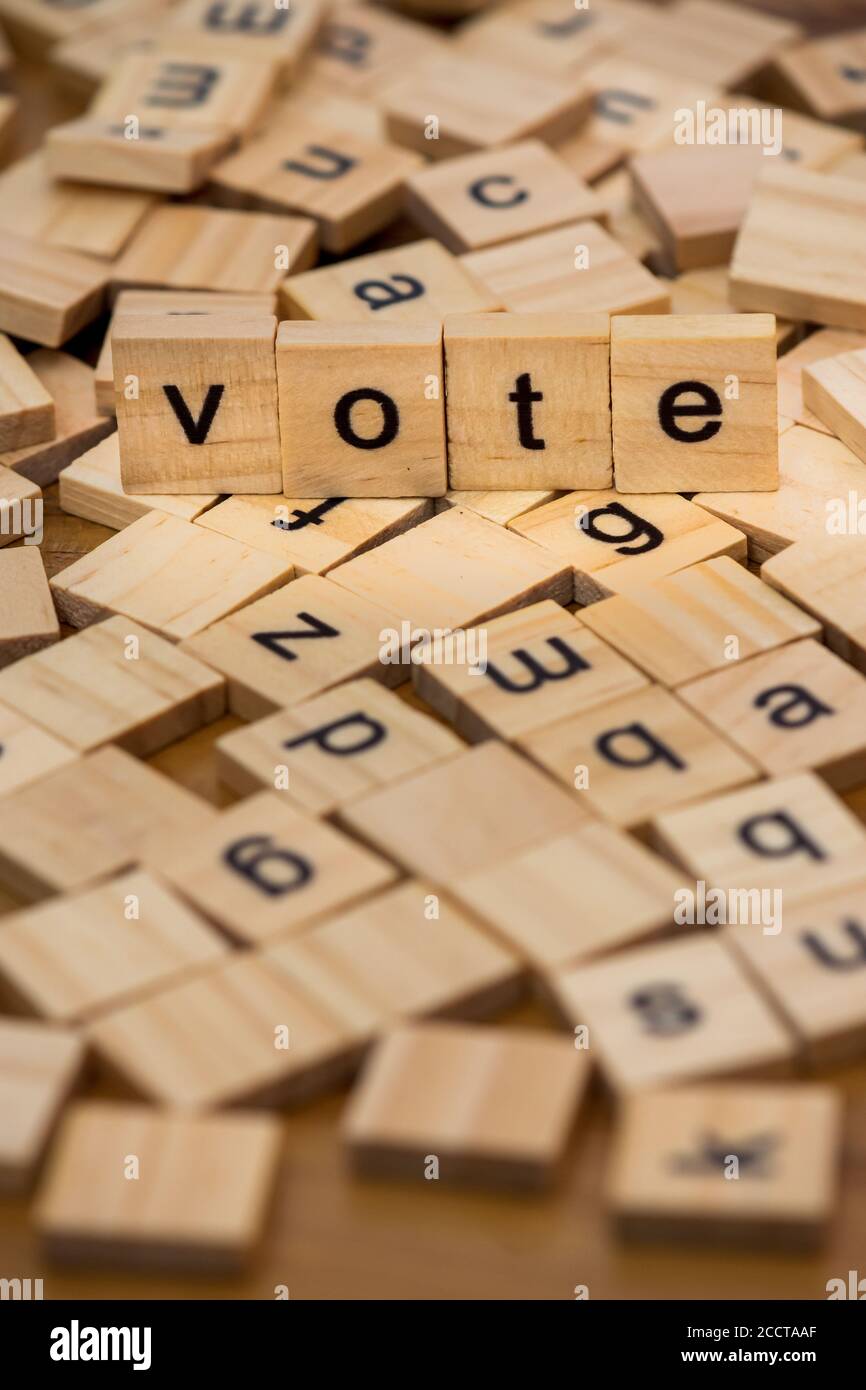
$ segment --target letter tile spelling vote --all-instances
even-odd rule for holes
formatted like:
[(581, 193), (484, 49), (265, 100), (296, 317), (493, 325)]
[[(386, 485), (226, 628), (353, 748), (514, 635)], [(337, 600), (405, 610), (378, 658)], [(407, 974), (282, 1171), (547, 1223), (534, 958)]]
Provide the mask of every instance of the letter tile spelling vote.
[(808, 111), (820, 120), (838, 122), (866, 132), (866, 28), (812, 40), (785, 49), (774, 57), (770, 89), (774, 97)]
[(569, 1025), (588, 1028), (593, 1055), (598, 1059), (605, 1081), (620, 1098), (642, 1091), (700, 1078), (735, 1076), (774, 1077), (791, 1073), (796, 1042), (728, 948), (703, 931), (686, 939), (641, 946), (599, 961), (585, 963), (548, 977), (548, 988), (558, 1012)]
[(815, 616), (825, 629), (827, 645), (860, 670), (866, 672), (866, 618), (864, 614), (864, 595), (866, 591), (866, 536), (859, 534), (822, 534), (799, 541), (765, 563), (761, 571), (762, 579)]
[[(379, 94), (389, 138), (436, 161), (477, 150), (514, 143), (533, 136), (552, 144), (577, 130), (588, 117), (592, 103), (591, 87), (579, 78), (560, 79), (493, 63), (453, 48), (447, 55), (422, 58), (384, 85)], [(435, 130), (436, 139), (429, 138), (431, 128)], [(508, 92), (508, 100), (503, 102), (503, 92)]]
[(608, 1200), (619, 1235), (638, 1240), (682, 1240), (810, 1249), (826, 1238), (836, 1206), (843, 1126), (841, 1097), (828, 1087), (813, 1085), (722, 1084), (684, 1087), (632, 1096), (625, 1103), (608, 1185)]
[(150, 512), (52, 578), (51, 587), (62, 620), (82, 628), (113, 613), (121, 614), (175, 642), (194, 635), (241, 607), (287, 583), (294, 573), (291, 565), (164, 512)]
[(521, 756), (499, 742), (489, 742), (356, 800), (340, 810), (337, 822), (409, 871), (451, 889), (467, 874), (509, 859), (524, 848), (579, 828), (591, 818), (587, 810)]
[(245, 720), (255, 720), (282, 707), (293, 706), (348, 680), (367, 675), (391, 686), (404, 681), (410, 652), (400, 650), (399, 632), (393, 642), (388, 634), (389, 615), (374, 603), (340, 588), (326, 577), (304, 576), (264, 599), (247, 604), (182, 644), (182, 650), (227, 677), (229, 710)]
[(861, 260), (863, 216), (866, 211), (866, 187), (856, 181), (822, 172), (776, 167), (765, 173), (753, 196), (736, 245), (730, 268), (730, 297), (737, 309), (774, 312), (788, 318), (859, 331), (866, 329), (866, 270)]
[(122, 290), (116, 296), (111, 320), (105, 335), (95, 369), (95, 386), (97, 406), (101, 414), (114, 416), (116, 410), (114, 382), (112, 342), (113, 331), (122, 314), (145, 314), (196, 315), (214, 312), (237, 311), (244, 316), (274, 315), (276, 298), (274, 292), (243, 294), (239, 292), (184, 291), (156, 290)]
[(0, 704), (55, 733), (79, 752), (88, 752), (110, 741), (143, 758), (220, 717), (225, 710), (225, 683), (221, 676), (154, 633), (119, 615), (86, 628), (64, 641), (25, 657), (0, 672)]
[(141, 125), (158, 124), (173, 130), (229, 131), (233, 137), (248, 137), (262, 118), (275, 89), (277, 64), (233, 55), (198, 57), (181, 43), (176, 50), (167, 48), (155, 53), (134, 53), (119, 62), (91, 105), (89, 114), (125, 123), (130, 112), (140, 115)]
[(231, 204), (262, 208), (272, 212), (292, 212), (312, 218), (317, 224), (322, 247), (340, 255), (393, 221), (402, 212), (404, 180), (422, 165), (420, 157), (399, 147), (295, 116), (288, 121), (282, 120), (245, 145), (213, 170), (212, 183), (217, 197)]
[(352, 94), (378, 94), (384, 82), (422, 56), (444, 52), (449, 45), (445, 38), (428, 25), (415, 22), (401, 15), (351, 1), (340, 0), (332, 9), (318, 38), (310, 65), (311, 73)]
[(707, 559), (722, 555), (745, 561), (747, 548), (746, 537), (732, 525), (715, 519), (678, 494), (622, 494), (610, 489), (602, 491), (572, 492), (528, 512), (509, 523), (509, 529), (570, 561), (574, 571), (574, 596), (577, 603), (587, 605), (614, 594), (628, 592)]
[(421, 880), (411, 879), (390, 887), (294, 936), (265, 945), (262, 959), (286, 972), (300, 986), (325, 998), (335, 1016), (369, 1017), (376, 1032), (386, 1022), (415, 1017), (483, 1019), (515, 1003), (522, 991), (524, 968), (508, 945), (494, 940), (457, 903)]
[(308, 56), (326, 18), (328, 7), (324, 0), (291, 0), (291, 5), (277, 6), (270, 0), (245, 0), (239, 5), (214, 4), (213, 0), (184, 0), (167, 14), (162, 29), (166, 41), (173, 46), (186, 47), (198, 57), (211, 56), (219, 59), (238, 57), (277, 64), (282, 83), (293, 77)]
[(469, 871), (453, 884), (454, 895), (490, 930), (514, 949), (541, 981), (549, 973), (670, 932), (681, 873), (626, 834), (608, 825), (588, 822), (576, 830), (532, 846), (478, 871)]
[(83, 1067), (85, 1049), (82, 1039), (72, 1031), (25, 1020), (3, 1018), (0, 1024), (0, 1187), (3, 1195), (23, 1193), (30, 1187), (65, 1101), (77, 1082)]
[(409, 176), (406, 185), (406, 206), (411, 219), (455, 253), (473, 251), (585, 218), (596, 218), (604, 223), (607, 213), (603, 201), (557, 155), (539, 140), (530, 140), (498, 150), (477, 152), (427, 166)]
[(565, 1040), (536, 1032), (437, 1024), (398, 1029), (380, 1044), (351, 1099), (341, 1133), (354, 1168), (361, 1173), (410, 1179), (423, 1184), (431, 1153), (438, 1159), (437, 1176), (444, 1181), (496, 1184), (516, 1188), (541, 1188), (551, 1183), (561, 1163), (589, 1080), (590, 1063)]
[[(34, 1209), (36, 1227), (51, 1259), (122, 1264), (134, 1269), (197, 1270), (209, 1275), (240, 1270), (264, 1232), (271, 1193), (275, 1183), (282, 1136), (278, 1120), (266, 1115), (172, 1115), (140, 1104), (86, 1101), (69, 1108)], [(134, 1175), (123, 1155), (138, 1159)], [(155, 1175), (171, 1172), (171, 1181), (159, 1181)]]
[(70, 745), (11, 709), (0, 707), (0, 797), (5, 795), (77, 760), (78, 754)]
[(0, 658), (0, 668), (6, 668), (31, 653), (36, 653), (60, 640), (60, 628), (46, 574), (41, 551), (37, 546), (23, 546), (0, 552)]
[(629, 250), (595, 221), (582, 221), (461, 256), (458, 264), (497, 302), (490, 306), (453, 306), (465, 310), (503, 307), (510, 312), (562, 312), (622, 314), (668, 314), (670, 307), (670, 291), (666, 283), (653, 276)]
[(298, 811), (272, 791), (263, 791), (228, 809), (166, 857), (160, 868), (161, 877), (236, 941), (251, 943), (302, 930), (318, 919), (387, 885), (396, 877), (393, 867), (337, 830)]
[(217, 964), (228, 951), (225, 941), (156, 878), (144, 871), (134, 871), (76, 894), (65, 895), (5, 916), (0, 941), (0, 991), (14, 1008), (57, 1022), (78, 1023)]
[(489, 290), (444, 247), (434, 240), (425, 240), (349, 259), (300, 274), (290, 274), (279, 286), (279, 312), (283, 318), (329, 320), (370, 325), (390, 321), (428, 324), (453, 312), (485, 312), (503, 308), (499, 294)]
[(658, 849), (711, 887), (725, 890), (751, 888), (780, 891), (785, 908), (803, 899), (834, 891), (863, 880), (866, 830), (851, 810), (818, 777), (810, 773), (800, 773), (750, 786), (656, 818), (652, 827), (652, 840)]
[(72, 252), (43, 246), (30, 239), (0, 231), (0, 330), (54, 348), (60, 346), (99, 316), (103, 306), (108, 278), (107, 268), (92, 258)]
[(282, 457), (282, 492), (289, 496), (319, 498), (344, 496), (395, 497), (441, 496), (447, 489), (445, 446), (445, 388), (439, 323), (425, 324), (382, 323), (371, 326), (284, 322), (277, 334), (276, 360)]
[(185, 840), (217, 815), (205, 801), (118, 748), (107, 747), (62, 767), (0, 798), (0, 883), (21, 900), (34, 901), (55, 893), (70, 893), (142, 863), (157, 869), (165, 847)]
[(800, 425), (794, 425), (782, 434), (779, 441), (780, 463), (779, 490), (772, 492), (700, 492), (693, 497), (694, 504), (747, 533), (750, 560), (758, 565), (796, 541), (808, 541), (823, 531), (842, 511), (844, 529), (848, 527), (847, 506), (849, 497), (861, 487), (863, 463), (839, 440)]
[(450, 314), (444, 322), (444, 348), (446, 372), (449, 487), (462, 490), (507, 489), (605, 488), (612, 484), (612, 469), (609, 364), (609, 320), (601, 314)]
[(114, 530), (121, 530), (153, 511), (166, 512), (190, 522), (197, 520), (201, 513), (220, 501), (220, 494), (137, 494), (125, 492), (122, 485), (118, 435), (115, 431), (64, 469), (59, 475), (59, 495), (61, 510), (65, 513), (92, 521)]
[(332, 690), (220, 737), (216, 744), (217, 769), (221, 780), (241, 796), (266, 788), (277, 791), (281, 799), (309, 814), (328, 816), (362, 795), (401, 780), (461, 752), (464, 745), (446, 728), (370, 678), (343, 683)]
[(610, 702), (649, 685), (646, 676), (581, 624), (580, 619), (550, 599), (503, 615), (467, 632), (464, 653), (456, 652), (454, 661), (438, 663), (420, 661), (412, 666), (412, 681), (419, 696), (471, 743), (494, 737), (509, 740), (526, 736), (566, 717)]
[(310, 218), (180, 204), (169, 204), (155, 209), (110, 270), (113, 293), (126, 288), (172, 289), (251, 294), (276, 291), (286, 273), (301, 272), (314, 262), (316, 254), (316, 225)]
[(611, 374), (615, 481), (618, 490), (628, 492), (773, 490), (778, 487), (778, 446), (775, 323), (771, 314), (683, 316), (637, 316), (616, 318), (611, 325)]
[(780, 595), (728, 556), (697, 563), (673, 575), (592, 604), (581, 611), (581, 621), (657, 681), (672, 688), (762, 652), (770, 651), (796, 639), (820, 636), (820, 624), (790, 601), (778, 602)]
[(55, 482), (69, 463), (108, 435), (112, 428), (111, 422), (100, 416), (95, 407), (93, 369), (84, 362), (64, 352), (39, 349), (28, 356), (28, 365), (54, 402), (55, 418), (54, 431), (50, 439), (0, 454), (0, 465), (45, 488)]
[(817, 773), (838, 792), (850, 791), (866, 782), (866, 679), (818, 641), (804, 639), (677, 688), (677, 695), (755, 762), (769, 777), (810, 770)]
[(767, 933), (745, 921), (724, 927), (724, 936), (797, 1034), (805, 1061), (814, 1066), (830, 1065), (861, 1057), (866, 1049), (866, 886), (862, 883), (797, 904), (782, 915), (781, 930)]
[(355, 555), (364, 552), (428, 519), (432, 512), (432, 501), (426, 498), (290, 498), (281, 494), (270, 496), (236, 496), (225, 499), (196, 518), (199, 525), (276, 556), (290, 559), (298, 574), (325, 574)]
[(663, 812), (756, 780), (759, 774), (755, 763), (683, 706), (674, 695), (654, 685), (579, 714), (572, 714), (518, 739), (518, 747), (564, 785), (594, 813), (623, 828), (645, 834), (650, 820)]
[(387, 614), (393, 630), (412, 644), (429, 634), (435, 644), (438, 636), (476, 625), (482, 620), (548, 598), (564, 604), (571, 599), (571, 572), (563, 562), (540, 548), (473, 513), (453, 508), (345, 563), (332, 572), (332, 583), (378, 606)]
[(280, 437), (274, 345), (277, 320), (272, 316), (231, 312), (201, 315), (139, 314), (122, 317), (114, 325), (112, 344), (123, 490), (133, 493), (274, 493), (280, 491)]

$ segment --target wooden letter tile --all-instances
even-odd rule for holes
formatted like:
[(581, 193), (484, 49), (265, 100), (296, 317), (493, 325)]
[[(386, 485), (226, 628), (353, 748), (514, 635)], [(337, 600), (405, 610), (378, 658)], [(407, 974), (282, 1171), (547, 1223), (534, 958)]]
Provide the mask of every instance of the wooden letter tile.
[(121, 252), (156, 201), (152, 194), (128, 189), (112, 189), (58, 181), (52, 177), (42, 154), (36, 152), (0, 172), (0, 227), (7, 232), (53, 247), (102, 258), (114, 258)]
[(309, 218), (175, 204), (158, 208), (151, 214), (110, 271), (114, 289), (129, 287), (257, 293), (276, 290), (286, 273), (304, 271), (315, 259), (316, 228)]
[(280, 304), (283, 318), (317, 319), (380, 324), (395, 321), (426, 324), (455, 312), (485, 312), (502, 308), (499, 295), (486, 289), (445, 247), (430, 239), (342, 261), (284, 279), (280, 289)]
[(731, 300), (740, 310), (769, 312), (826, 325), (859, 330), (866, 330), (866, 267), (862, 255), (862, 228), (866, 205), (866, 186), (855, 181), (809, 170), (776, 167), (765, 173), (753, 196), (736, 245), (730, 271)]
[(0, 705), (0, 797), (61, 768), (65, 767), (77, 760), (77, 754), (68, 744), (7, 707)]
[(292, 212), (315, 220), (323, 248), (341, 255), (394, 220), (402, 210), (404, 181), (422, 165), (419, 157), (401, 148), (296, 116), (267, 130), (219, 165), (212, 175), (216, 192), (231, 201), (276, 212)]
[(196, 56), (211, 55), (217, 58), (246, 58), (263, 63), (276, 63), (284, 80), (293, 76), (307, 55), (321, 28), (329, 8), (324, 0), (291, 0), (291, 5), (275, 6), (272, 0), (256, 0), (238, 8), (214, 5), (213, 0), (185, 0), (172, 8), (163, 31), (168, 42), (187, 45)]
[(340, 0), (331, 10), (317, 41), (313, 69), (317, 76), (327, 79), (330, 84), (356, 94), (379, 94), (383, 84), (422, 56), (445, 51), (446, 39), (428, 25), (418, 23), (387, 10), (348, 0)]
[(273, 94), (277, 73), (276, 64), (231, 54), (217, 58), (194, 53), (180, 44), (155, 52), (132, 53), (115, 64), (110, 79), (104, 83), (90, 109), (90, 115), (126, 122), (130, 114), (137, 115), (142, 125), (152, 122), (178, 129), (227, 131), (235, 136), (248, 136), (261, 118)]
[(590, 1052), (600, 1065), (607, 1083), (620, 1095), (694, 1079), (743, 1075), (765, 1077), (790, 1073), (796, 1043), (729, 950), (704, 931), (686, 939), (644, 946), (552, 976), (550, 983), (556, 1005), (569, 1025), (589, 1028)]
[(217, 814), (206, 802), (121, 750), (109, 747), (69, 764), (0, 799), (0, 882), (20, 897), (31, 901), (55, 893), (68, 893), (144, 862), (150, 854), (158, 866), (160, 849), (192, 834)]
[(81, 1071), (85, 1050), (81, 1038), (73, 1032), (23, 1020), (4, 1018), (0, 1021), (0, 1157), (0, 1190), (4, 1195), (24, 1191), (30, 1186), (60, 1112)]
[(559, 494), (556, 490), (530, 491), (467, 491), (450, 489), (447, 493), (435, 502), (435, 510), (439, 512), (454, 507), (463, 507), (503, 526), (527, 512), (556, 499)]
[(464, 745), (448, 730), (370, 678), (345, 683), (317, 697), (222, 736), (215, 745), (220, 778), (242, 796), (266, 787), (277, 791), (285, 801), (313, 815), (329, 815), (367, 793), (399, 781), (460, 752)]
[(62, 511), (89, 520), (118, 531), (152, 511), (167, 512), (189, 522), (197, 520), (202, 513), (220, 501), (219, 494), (140, 495), (125, 492), (122, 484), (118, 434), (115, 432), (77, 459), (59, 474), (59, 497)]
[(40, 349), (28, 356), (28, 365), (54, 402), (55, 424), (51, 439), (0, 454), (0, 466), (10, 469), (44, 488), (56, 481), (62, 470), (82, 453), (94, 446), (112, 430), (112, 423), (97, 413), (94, 396), (94, 371), (86, 363), (66, 353)]
[(577, 795), (594, 813), (625, 829), (642, 830), (651, 818), (668, 809), (690, 803), (757, 779), (757, 766), (665, 690), (652, 686), (520, 737), (519, 748)]
[(550, 1184), (561, 1161), (588, 1081), (589, 1067), (586, 1057), (564, 1040), (540, 1033), (437, 1023), (398, 1029), (383, 1040), (371, 1058), (352, 1097), (343, 1122), (343, 1138), (355, 1168), (363, 1174), (412, 1179), (421, 1184), (431, 1154), (439, 1160), (439, 1176), (446, 1180), (533, 1189)]
[(93, 625), (65, 641), (32, 655), (0, 673), (0, 702), (57, 733), (80, 752), (88, 752), (110, 741), (143, 758), (221, 716), (225, 706), (224, 679), (166, 640), (119, 615)]
[(707, 559), (722, 555), (745, 561), (747, 545), (745, 536), (731, 525), (707, 517), (706, 513), (678, 494), (623, 495), (611, 489), (599, 492), (574, 492), (526, 513), (510, 523), (508, 528), (571, 562), (574, 572), (574, 597), (579, 604), (590, 604), (616, 593), (625, 593)]
[(864, 613), (864, 594), (866, 590), (866, 537), (859, 534), (818, 534), (812, 538), (799, 541), (765, 563), (760, 571), (764, 580), (817, 618), (825, 629), (828, 645), (862, 671), (866, 671), (866, 617)]
[(383, 608), (394, 624), (395, 641), (410, 641), (471, 626), (486, 618), (548, 597), (565, 604), (571, 597), (571, 572), (565, 564), (534, 545), (469, 511), (455, 507), (341, 566), (332, 574), (335, 583)]
[(368, 1007), (349, 1016), (334, 1003), (333, 992), (308, 992), (285, 971), (255, 951), (232, 951), (225, 963), (154, 995), (106, 1015), (91, 1024), (86, 1035), (101, 1059), (141, 1096), (168, 1108), (188, 1110), (246, 1104), (282, 1106), (302, 1100), (349, 1076), (383, 1020)]
[(279, 587), (292, 577), (292, 566), (168, 514), (154, 510), (65, 569), (51, 581), (60, 616), (73, 626), (82, 627), (117, 612), (175, 641), (194, 635), (243, 605)]
[(498, 303), (491, 307), (502, 307), (512, 312), (562, 312), (623, 314), (666, 314), (670, 307), (670, 294), (664, 283), (653, 276), (616, 238), (605, 231), (596, 221), (583, 221), (462, 256), (459, 262)]
[(494, 619), (472, 634), (476, 641), (467, 645), (466, 659), (447, 664), (421, 663), (412, 666), (413, 683), (420, 696), (472, 743), (495, 737), (509, 740), (520, 737), (566, 717), (603, 704), (649, 684), (645, 675), (582, 625), (580, 619), (549, 599)]
[(863, 402), (866, 395), (866, 352), (862, 349), (817, 362), (804, 368), (802, 379), (804, 405), (813, 411), (827, 428), (853, 451), (861, 461), (866, 461), (866, 407)]
[(866, 679), (816, 640), (796, 642), (680, 687), (677, 695), (741, 749), (770, 777), (809, 769), (817, 772), (837, 791), (847, 791), (866, 782)]
[(669, 577), (589, 606), (580, 613), (583, 622), (656, 680), (672, 687), (800, 638), (819, 636), (821, 626), (790, 601), (779, 602), (780, 596), (728, 556), (699, 563)]
[(478, 872), (469, 872), (453, 885), (458, 898), (475, 913), (481, 922), (503, 939), (539, 974), (614, 951), (672, 928), (675, 897), (682, 876), (675, 869), (627, 835), (610, 826), (588, 823), (579, 829), (517, 853)]
[(612, 470), (609, 361), (609, 321), (603, 314), (543, 314), (450, 315), (444, 322), (449, 487), (462, 490), (511, 489), (603, 488), (612, 485)]
[[(552, 144), (578, 129), (589, 115), (592, 99), (589, 87), (578, 79), (565, 80), (536, 74), (522, 68), (504, 67), (453, 48), (447, 55), (422, 58), (382, 88), (379, 98), (385, 112), (389, 137), (437, 161), (481, 149), (511, 144), (533, 136)], [(435, 120), (435, 139), (429, 136), (431, 113)]]
[(301, 930), (326, 914), (346, 906), (387, 885), (396, 876), (393, 867), (330, 826), (299, 812), (271, 792), (261, 792), (226, 810), (174, 852), (168, 852), (159, 867), (161, 875), (206, 916), (237, 941), (250, 943)]
[[(38, 1198), (35, 1222), (51, 1258), (86, 1264), (95, 1261), (166, 1270), (195, 1269), (208, 1274), (239, 1269), (263, 1233), (281, 1145), (281, 1128), (274, 1117), (247, 1114), (179, 1116), (161, 1113), (147, 1106), (93, 1101), (77, 1104), (68, 1113)], [(130, 1181), (129, 1157), (137, 1159), (135, 1179)]]
[(727, 1085), (683, 1088), (634, 1096), (625, 1104), (607, 1193), (620, 1235), (641, 1240), (716, 1242), (726, 1245), (813, 1247), (827, 1235), (835, 1205), (842, 1130), (841, 1098), (829, 1088), (815, 1086)]
[(417, 224), (456, 253), (474, 251), (589, 217), (604, 220), (605, 210), (602, 200), (556, 154), (539, 140), (528, 140), (501, 150), (474, 153), (429, 165), (408, 177), (406, 187), (406, 209)]
[(121, 120), (107, 116), (85, 116), (54, 127), (45, 136), (45, 162), (47, 171), (57, 180), (91, 180), (105, 187), (171, 194), (193, 194), (205, 181), (209, 172), (230, 147), (232, 138), (228, 128), (174, 128), (149, 121), (139, 128), (137, 138), (130, 138), (127, 126)]
[(115, 325), (112, 336), (121, 472), (124, 490), (134, 493), (272, 493), (280, 491), (280, 438), (274, 346), (277, 322), (273, 316), (213, 313), (205, 315), (135, 315), (123, 317)]
[(778, 487), (778, 447), (775, 325), (772, 315), (660, 316), (615, 318), (611, 326), (611, 375), (615, 482), (619, 492), (645, 492), (771, 490)]
[(80, 893), (52, 900), (4, 917), (0, 931), (0, 989), (13, 1005), (56, 1022), (79, 1022), (218, 963), (227, 950), (223, 940), (150, 873), (132, 872)]
[(807, 110), (823, 121), (835, 121), (866, 131), (866, 96), (863, 89), (862, 74), (866, 61), (866, 29), (859, 29), (812, 40), (786, 49), (775, 56), (772, 77), (774, 93), (802, 110)]
[(340, 811), (339, 822), (412, 873), (454, 890), (464, 875), (508, 859), (529, 846), (575, 829), (589, 818), (582, 806), (514, 751), (492, 741), (352, 802)]
[(445, 450), (444, 381), (440, 325), (434, 321), (427, 325), (391, 323), (369, 326), (292, 322), (280, 324), (276, 350), (282, 456), (282, 490), (287, 496), (310, 497), (429, 497), (443, 495), (447, 486)]
[(51, 439), (55, 432), (55, 413), (54, 402), (24, 357), (17, 350), (8, 337), (0, 334), (0, 454)]
[(652, 828), (655, 843), (690, 872), (714, 888), (777, 890), (786, 905), (805, 897), (824, 894), (862, 879), (866, 833), (863, 825), (816, 775), (801, 773), (751, 786), (657, 818)]
[(21, 237), (0, 231), (0, 330), (52, 347), (58, 347), (95, 319), (101, 313), (107, 282), (107, 272), (102, 264), (86, 256), (42, 245), (29, 238)]
[(452, 900), (433, 892), (430, 885), (414, 879), (395, 886), (289, 940), (267, 946), (263, 958), (288, 973), (298, 985), (332, 1000), (334, 1008), (348, 1018), (372, 1014), (375, 1019), (387, 1020), (439, 1016), (476, 1020), (503, 1009), (518, 997), (523, 969), (513, 953), (485, 932)]
[(780, 932), (770, 934), (747, 922), (725, 926), (723, 935), (798, 1035), (806, 1059), (817, 1067), (861, 1057), (866, 1047), (866, 993), (862, 987), (866, 967), (866, 891), (862, 884), (793, 906), (784, 916)]
[(544, 74), (569, 77), (594, 67), (598, 60), (617, 48), (624, 38), (631, 15), (599, 5), (594, 7), (591, 15), (584, 12), (573, 14), (558, 0), (518, 0), (505, 7), (496, 7), (461, 25), (456, 34), (456, 40), (461, 50), (511, 66), (526, 67)]
[(239, 495), (227, 498), (198, 517), (199, 525), (277, 557), (285, 557), (292, 562), (298, 574), (325, 574), (355, 555), (362, 553), (429, 518), (433, 503), (427, 498), (314, 498)]
[(60, 628), (45, 570), (42, 554), (36, 546), (23, 546), (0, 553), (0, 592), (2, 599), (0, 606), (0, 669), (32, 653), (37, 653), (59, 640)]
[(342, 589), (325, 577), (304, 576), (264, 599), (243, 608), (183, 644), (183, 649), (225, 675), (228, 682), (228, 701), (231, 712), (251, 721), (282, 707), (293, 706), (347, 680), (369, 675), (391, 686), (403, 681), (409, 656), (388, 646), (388, 615), (375, 604)]

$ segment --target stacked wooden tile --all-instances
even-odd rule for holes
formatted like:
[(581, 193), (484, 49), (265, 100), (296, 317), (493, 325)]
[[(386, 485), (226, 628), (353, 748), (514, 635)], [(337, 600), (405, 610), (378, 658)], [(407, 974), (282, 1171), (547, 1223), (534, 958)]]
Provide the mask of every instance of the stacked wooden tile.
[[(516, 1193), (555, 1182), (592, 1110), (595, 1075), (616, 1101), (607, 1208), (624, 1238), (815, 1244), (836, 1214), (844, 1115), (824, 1068), (866, 1056), (866, 711), (866, 34), (811, 41), (793, 23), (723, 0), (595, 0), (588, 10), (564, 0), (415, 0), (400, 7), (298, 0), (285, 7), (150, 0), (0, 0), (12, 46), (72, 91), (79, 110), (25, 155), (8, 144), (15, 101), (0, 100), (0, 545), (0, 820), (0, 1066), (0, 1181), (36, 1195), (32, 1218), (56, 1259), (232, 1269), (261, 1239), (274, 1186), (283, 1187), (281, 1112), (348, 1083), (353, 1087), (334, 1138), (360, 1181), (501, 1183)], [(57, 485), (61, 509), (117, 533), (45, 571), (43, 493)], [(541, 1003), (535, 1026), (516, 1027), (507, 1012), (529, 987)], [(198, 791), (163, 771), (190, 740)], [(93, 1096), (85, 1061), (124, 1088), (123, 1101)]]

